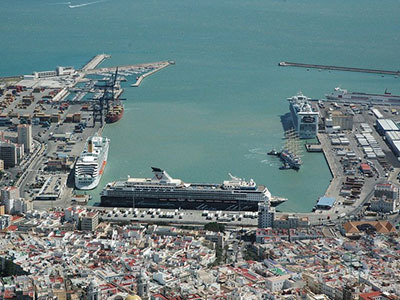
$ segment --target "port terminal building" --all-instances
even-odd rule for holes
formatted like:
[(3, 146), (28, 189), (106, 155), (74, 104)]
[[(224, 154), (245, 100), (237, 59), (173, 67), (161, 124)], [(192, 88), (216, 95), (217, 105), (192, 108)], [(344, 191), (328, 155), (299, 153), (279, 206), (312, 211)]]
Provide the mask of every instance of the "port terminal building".
[(332, 208), (336, 200), (336, 198), (332, 197), (321, 197), (317, 203), (316, 208), (317, 209), (321, 209), (328, 210)]

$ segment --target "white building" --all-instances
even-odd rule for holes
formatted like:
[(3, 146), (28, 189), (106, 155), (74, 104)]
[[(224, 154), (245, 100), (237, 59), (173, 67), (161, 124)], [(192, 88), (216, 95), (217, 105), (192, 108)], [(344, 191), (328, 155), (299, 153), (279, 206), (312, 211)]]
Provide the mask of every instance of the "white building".
[(166, 277), (167, 277), (164, 273), (160, 272), (156, 273), (154, 273), (153, 276), (153, 280), (157, 281), (159, 284), (164, 285), (165, 285), (167, 281), (166, 282)]
[(5, 229), (9, 226), (11, 225), (11, 216), (7, 215), (0, 215), (0, 230), (4, 230)]
[(291, 275), (289, 274), (285, 275), (284, 275), (272, 277), (267, 278), (265, 282), (266, 283), (266, 287), (272, 292), (275, 292), (280, 291), (283, 289), (285, 281), (289, 279), (290, 279)]
[(375, 212), (387, 213), (394, 212), (397, 210), (397, 201), (393, 199), (387, 199), (386, 197), (382, 197), (380, 198), (373, 198), (371, 201), (370, 210), (374, 211)]
[(29, 124), (21, 124), (17, 126), (18, 130), (18, 144), (23, 144), (25, 153), (29, 153), (32, 152), (33, 148), (32, 130), (32, 126)]
[(58, 66), (56, 69), (57, 75), (60, 76), (70, 76), (75, 74), (76, 73), (75, 69), (71, 66), (61, 67), (63, 66)]
[(80, 214), (80, 227), (82, 231), (94, 231), (97, 227), (99, 223), (99, 216), (98, 212), (90, 212), (86, 213), (87, 212)]
[(258, 208), (258, 228), (268, 228), (273, 226), (274, 216), (274, 209), (270, 207), (270, 203), (268, 199), (267, 201), (261, 202), (259, 203)]
[(96, 281), (92, 280), (89, 285), (87, 289), (87, 295), (86, 299), (89, 300), (100, 300), (100, 291), (98, 283)]
[(20, 197), (19, 189), (17, 187), (11, 186), (6, 186), (8, 187), (4, 187), (1, 191), (1, 200), (4, 201), (8, 200), (9, 199), (16, 199)]
[(304, 227), (308, 227), (310, 224), (309, 219), (306, 217), (300, 217), (293, 215), (282, 215), (278, 217), (275, 217), (273, 224), (273, 228), (289, 229), (293, 228)]
[(28, 211), (33, 210), (33, 203), (22, 198), (18, 198), (14, 199), (8, 199), (3, 201), (3, 202), (5, 206), (5, 212), (12, 215), (15, 214), (20, 214), (25, 213)]
[(383, 184), (376, 184), (374, 191), (374, 197), (371, 201), (370, 210), (377, 212), (386, 213), (394, 212), (397, 210), (399, 195), (399, 191), (397, 187), (388, 183)]

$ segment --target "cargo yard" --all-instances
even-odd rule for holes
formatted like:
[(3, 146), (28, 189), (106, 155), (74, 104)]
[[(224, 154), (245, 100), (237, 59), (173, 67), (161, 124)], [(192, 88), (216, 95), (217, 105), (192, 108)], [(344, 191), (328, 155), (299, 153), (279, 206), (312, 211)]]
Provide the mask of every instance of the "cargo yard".
[[(372, 105), (367, 102), (363, 104), (356, 104), (349, 101), (342, 103), (324, 100), (318, 100), (321, 118), (317, 138), (319, 142), (319, 149), (323, 151), (333, 177), (329, 186), (322, 200), (331, 199), (329, 205), (322, 205), (318, 202), (315, 208), (315, 212), (330, 219), (359, 218), (371, 214), (369, 210), (370, 202), (374, 195), (374, 188), (380, 184), (391, 184), (398, 186), (398, 177), (400, 164), (398, 159), (400, 152), (398, 147), (399, 131), (398, 123), (400, 122), (397, 107), (388, 105)], [(392, 213), (399, 211), (397, 200), (393, 207)]]
[[(102, 99), (107, 92), (106, 88), (113, 88), (113, 100), (120, 102), (119, 98), (123, 91), (120, 83), (127, 81), (132, 76), (137, 87), (144, 78), (168, 66), (175, 62), (161, 62), (96, 69), (97, 66), (110, 56), (105, 54), (101, 54), (94, 57), (80, 69), (76, 70), (72, 67), (57, 67), (54, 71), (34, 72), (30, 75), (0, 78), (0, 128), (3, 133), (1, 137), (1, 142), (4, 147), (12, 148), (11, 152), (16, 149), (10, 164), (6, 156), (4, 175), (1, 186), (15, 185), (19, 190), (19, 196), (28, 201), (34, 200), (32, 205), (38, 209), (54, 207), (64, 207), (70, 205), (74, 194), (73, 169), (76, 160), (82, 151), (88, 138), (101, 133), (105, 123), (109, 121), (116, 122), (122, 115), (116, 118), (115, 114), (120, 113), (115, 106), (110, 109), (110, 116), (106, 109), (106, 100)], [(20, 146), (20, 129), (23, 125), (28, 134), (24, 135), (26, 141), (25, 148)]]

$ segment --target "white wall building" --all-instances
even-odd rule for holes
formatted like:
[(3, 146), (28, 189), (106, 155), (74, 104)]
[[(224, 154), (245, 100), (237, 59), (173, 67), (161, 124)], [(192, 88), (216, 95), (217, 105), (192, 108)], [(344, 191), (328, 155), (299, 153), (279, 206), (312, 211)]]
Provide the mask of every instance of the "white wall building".
[(23, 144), (25, 153), (29, 153), (32, 152), (33, 148), (32, 130), (32, 126), (29, 124), (21, 124), (17, 126), (18, 130), (18, 144)]
[(374, 197), (371, 201), (370, 211), (371, 210), (376, 212), (387, 213), (398, 211), (397, 210), (399, 195), (399, 189), (395, 186), (389, 183), (382, 184), (376, 184), (374, 191)]
[(290, 279), (291, 274), (289, 274), (285, 275), (272, 277), (267, 278), (265, 282), (266, 283), (266, 287), (272, 292), (276, 292), (282, 290), (285, 282), (286, 280)]
[(258, 228), (266, 228), (271, 227), (273, 226), (274, 216), (274, 209), (270, 207), (270, 204), (268, 199), (267, 201), (261, 202), (259, 203), (258, 208)]
[(9, 226), (11, 225), (11, 216), (7, 215), (0, 215), (0, 230), (4, 230), (5, 229)]
[(375, 212), (387, 213), (394, 212), (397, 210), (397, 201), (393, 199), (387, 199), (386, 197), (382, 197), (380, 198), (373, 198), (371, 201), (370, 210), (374, 211)]
[(15, 214), (20, 214), (25, 213), (33, 209), (33, 203), (22, 198), (17, 198), (15, 199), (8, 199), (3, 201), (3, 202), (5, 206), (5, 212), (12, 215)]
[(16, 199), (20, 197), (19, 189), (17, 187), (11, 186), (6, 186), (8, 187), (4, 187), (1, 191), (1, 200), (4, 201), (10, 199)]

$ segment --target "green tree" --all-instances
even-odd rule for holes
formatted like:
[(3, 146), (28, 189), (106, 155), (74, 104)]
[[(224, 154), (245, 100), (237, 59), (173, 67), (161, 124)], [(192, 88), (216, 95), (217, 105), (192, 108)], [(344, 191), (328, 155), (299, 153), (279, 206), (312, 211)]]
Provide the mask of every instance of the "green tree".
[(205, 230), (216, 232), (224, 232), (225, 228), (225, 225), (217, 222), (213, 222), (206, 224), (204, 227)]

